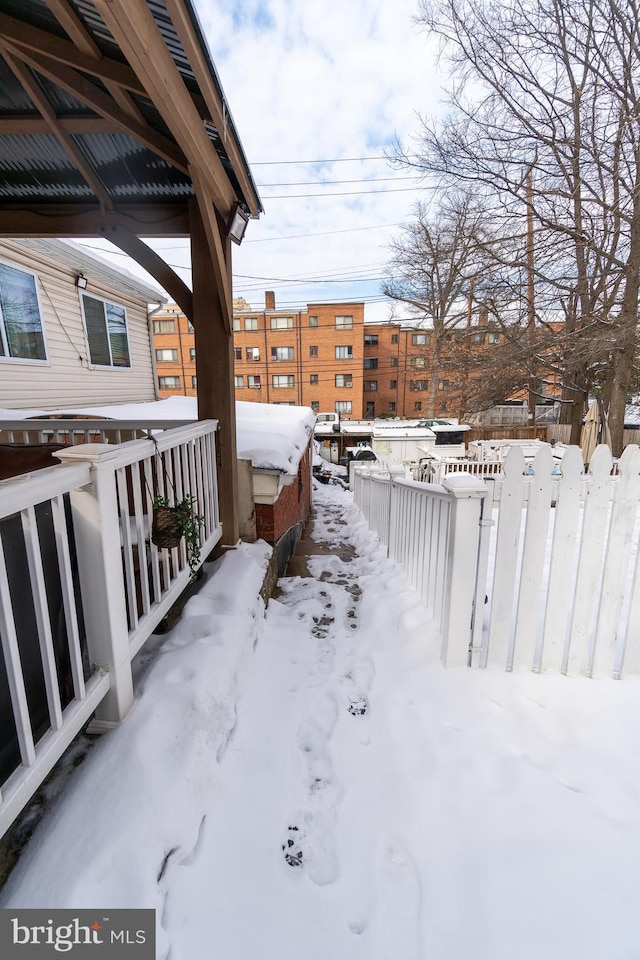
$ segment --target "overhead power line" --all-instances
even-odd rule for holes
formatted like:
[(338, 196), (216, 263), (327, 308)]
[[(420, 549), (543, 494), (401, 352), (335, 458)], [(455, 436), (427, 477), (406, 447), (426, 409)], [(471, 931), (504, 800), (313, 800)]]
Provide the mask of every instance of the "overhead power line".
[(318, 181), (304, 181), (284, 183), (258, 183), (257, 186), (261, 189), (267, 187), (315, 186), (319, 186), (345, 184), (370, 183), (377, 182), (396, 182), (404, 180), (415, 180), (421, 178), (418, 176), (406, 176), (402, 177), (375, 177), (354, 179)]

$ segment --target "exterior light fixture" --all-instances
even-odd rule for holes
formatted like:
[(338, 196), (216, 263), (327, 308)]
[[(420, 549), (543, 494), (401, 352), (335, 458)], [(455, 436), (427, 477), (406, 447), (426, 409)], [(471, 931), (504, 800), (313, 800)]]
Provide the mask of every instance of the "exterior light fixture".
[(76, 276), (75, 284), (77, 288), (82, 289), (87, 289), (87, 279), (81, 274)]
[(235, 243), (240, 245), (244, 236), (249, 218), (249, 213), (244, 207), (237, 203), (234, 208), (227, 225), (227, 233), (230, 239)]

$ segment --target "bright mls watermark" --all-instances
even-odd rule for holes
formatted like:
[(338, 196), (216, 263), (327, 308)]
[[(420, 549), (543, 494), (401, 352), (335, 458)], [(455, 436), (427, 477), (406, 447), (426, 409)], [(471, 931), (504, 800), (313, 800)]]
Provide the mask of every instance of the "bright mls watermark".
[(1, 909), (0, 914), (0, 957), (4, 960), (19, 958), (26, 960), (69, 955), (75, 960), (98, 957), (111, 958), (130, 958), (134, 960), (155, 960), (155, 909), (80, 910), (62, 909)]

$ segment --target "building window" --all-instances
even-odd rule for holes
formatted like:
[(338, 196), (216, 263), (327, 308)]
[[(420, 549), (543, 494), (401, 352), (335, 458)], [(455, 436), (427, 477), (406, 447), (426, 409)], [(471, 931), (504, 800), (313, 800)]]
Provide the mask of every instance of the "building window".
[(163, 377), (159, 377), (158, 380), (160, 389), (175, 389), (180, 387), (180, 376), (165, 376)]
[(272, 384), (273, 388), (294, 388), (294, 375), (273, 375), (272, 378)]
[(238, 375), (234, 376), (234, 385), (236, 389), (240, 389), (244, 387), (244, 379), (242, 375)]
[(260, 357), (260, 352), (259, 348), (255, 347), (246, 347), (246, 361), (259, 361)]
[(316, 345), (311, 345), (309, 348), (309, 356), (312, 357), (317, 357), (318, 355), (318, 346)]
[(411, 357), (411, 367), (418, 369), (422, 369), (426, 368), (427, 364), (427, 358), (422, 356)]
[(191, 378), (191, 383), (192, 389), (196, 389), (197, 387), (197, 376), (193, 375)]
[(81, 297), (91, 364), (98, 367), (125, 368), (131, 367), (127, 332), (126, 313), (124, 307), (85, 294)]
[(410, 380), (410, 390), (415, 391), (422, 391), (428, 389), (428, 380)]
[(318, 325), (318, 316), (309, 316), (309, 326), (312, 327), (317, 327)]
[(234, 332), (240, 331), (241, 327), (241, 318), (238, 318), (234, 317), (233, 320), (232, 324), (232, 328)]
[(320, 406), (319, 401), (311, 401), (311, 407), (314, 412), (318, 412)]
[(367, 401), (366, 406), (365, 416), (368, 418), (373, 418), (375, 415), (375, 401)]
[(378, 358), (364, 358), (364, 369), (378, 369)]
[(351, 345), (337, 345), (335, 348), (335, 359), (353, 359), (353, 351)]
[(412, 345), (429, 345), (430, 341), (430, 334), (424, 333), (417, 334), (412, 334)]
[(352, 329), (353, 325), (353, 316), (335, 316), (335, 323), (336, 329)]
[(391, 342), (392, 344), (396, 344), (399, 342), (399, 338), (397, 333), (391, 335)]
[(448, 380), (438, 380), (438, 390), (442, 391), (448, 389), (449, 385)]
[(389, 388), (392, 390), (396, 390), (397, 388), (397, 380), (390, 380), (389, 384)]
[(261, 379), (260, 375), (247, 375), (247, 384), (248, 388), (261, 389)]
[(417, 413), (418, 412), (422, 410), (422, 403), (421, 401), (417, 401), (415, 402), (414, 403), (414, 409)]
[(244, 325), (245, 331), (254, 331), (258, 329), (258, 317), (247, 317), (244, 321)]
[(189, 320), (187, 320), (187, 332), (190, 333), (194, 333), (195, 329), (193, 323)]
[(235, 348), (234, 349), (234, 359), (238, 361), (242, 361), (242, 348), (238, 347), (237, 347)]
[(190, 362), (195, 362), (196, 357), (195, 348), (190, 348), (189, 353)]
[(484, 345), (485, 341), (485, 333), (475, 333), (473, 336), (473, 340), (474, 344)]
[(154, 334), (168, 334), (175, 333), (175, 319), (157, 319), (153, 321)]
[(489, 344), (500, 344), (500, 334), (496, 332), (489, 332), (488, 336), (488, 340)]
[(350, 373), (348, 374), (343, 374), (335, 375), (335, 386), (341, 388), (352, 388), (352, 374)]
[(391, 357), (390, 360), (390, 366), (395, 367), (398, 365), (398, 358), (396, 357)]
[(379, 339), (378, 335), (364, 334), (364, 346), (378, 346)]
[(364, 380), (364, 390), (368, 392), (373, 392), (378, 390), (378, 384), (377, 380)]
[(47, 361), (46, 350), (34, 275), (5, 264), (0, 264), (0, 357), (40, 361)]
[(335, 401), (335, 412), (341, 414), (351, 414), (352, 410), (352, 401)]
[(315, 385), (319, 382), (317, 374), (311, 374), (310, 377), (310, 383), (311, 385)]
[(177, 349), (156, 349), (155, 353), (156, 357), (156, 361), (163, 362), (176, 362), (178, 359), (178, 353)]
[(294, 325), (293, 321), (293, 317), (272, 317), (270, 320), (271, 329), (275, 330), (284, 329), (292, 329)]
[(289, 347), (271, 347), (271, 358), (273, 361), (286, 360), (294, 360), (294, 350), (293, 345)]
[(390, 401), (388, 405), (389, 412), (395, 412), (396, 410), (396, 404), (394, 401)]
[(293, 401), (272, 401), (273, 405), (292, 406), (296, 406), (295, 402)]

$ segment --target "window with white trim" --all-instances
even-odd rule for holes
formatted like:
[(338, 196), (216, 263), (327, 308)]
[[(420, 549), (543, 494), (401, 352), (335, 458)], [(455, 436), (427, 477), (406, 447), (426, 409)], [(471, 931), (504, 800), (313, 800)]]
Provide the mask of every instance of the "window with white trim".
[(190, 362), (195, 362), (196, 356), (195, 347), (193, 347), (189, 349)]
[(335, 359), (353, 359), (353, 350), (352, 345), (335, 345)]
[(245, 331), (256, 331), (258, 328), (258, 317), (246, 317), (244, 323)]
[(272, 375), (272, 384), (273, 388), (290, 388), (294, 387), (294, 375)]
[(35, 275), (6, 264), (0, 264), (0, 358), (39, 361), (47, 361), (43, 329), (37, 293)]
[(165, 376), (158, 378), (159, 384), (160, 389), (175, 389), (180, 387), (180, 376)]
[(234, 378), (234, 385), (236, 389), (240, 389), (244, 387), (244, 379), (242, 375), (235, 375)]
[(412, 345), (428, 345), (430, 342), (430, 334), (426, 333), (421, 333), (415, 334), (415, 332), (412, 336)]
[(341, 414), (351, 414), (352, 410), (352, 401), (341, 401), (335, 401), (335, 412)]
[(157, 319), (153, 321), (154, 333), (157, 334), (168, 334), (175, 333), (175, 319)]
[(272, 361), (289, 360), (294, 360), (294, 346), (286, 346), (284, 347), (271, 347), (271, 357)]
[(255, 347), (246, 347), (246, 361), (259, 361), (260, 357), (260, 352), (259, 348)]
[(271, 317), (270, 322), (270, 326), (272, 330), (285, 329), (292, 329), (294, 325), (293, 321), (293, 317)]
[(309, 326), (312, 327), (317, 327), (318, 325), (318, 316), (314, 315), (310, 315), (309, 318)]
[(364, 346), (378, 346), (379, 342), (378, 335), (366, 334), (364, 336)]
[(411, 357), (411, 367), (418, 369), (423, 369), (427, 367), (427, 358), (422, 356)]
[(235, 347), (234, 350), (234, 359), (238, 361), (242, 361), (242, 348), (240, 347)]
[(336, 329), (353, 329), (353, 316), (335, 316), (335, 323)]
[(261, 389), (261, 379), (260, 375), (247, 375), (247, 384), (248, 388)]
[(196, 375), (192, 375), (191, 379), (191, 383), (192, 389), (196, 389), (197, 387), (197, 377)]
[(117, 368), (127, 368), (131, 367), (125, 307), (82, 293), (81, 299), (85, 323), (91, 365), (96, 367)]
[(335, 386), (339, 388), (352, 388), (352, 373), (342, 374), (335, 375)]
[(410, 390), (415, 391), (423, 391), (428, 389), (428, 380), (410, 380)]
[(234, 317), (232, 323), (232, 328), (234, 332), (237, 332), (241, 330), (241, 318)]
[(500, 334), (497, 332), (488, 332), (488, 340), (489, 344), (500, 344)]
[(178, 360), (178, 353), (177, 349), (156, 349), (155, 353), (156, 355), (156, 360), (160, 362), (170, 362)]

